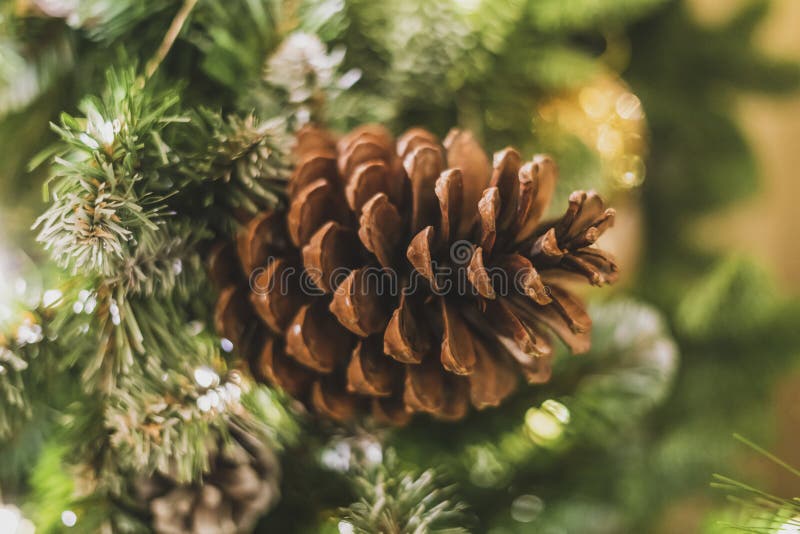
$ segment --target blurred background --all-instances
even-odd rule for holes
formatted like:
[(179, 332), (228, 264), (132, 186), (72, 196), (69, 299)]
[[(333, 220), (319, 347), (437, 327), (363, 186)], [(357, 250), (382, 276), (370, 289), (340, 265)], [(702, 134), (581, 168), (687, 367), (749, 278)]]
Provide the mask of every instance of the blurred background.
[[(781, 246), (791, 240), (792, 225), (787, 223), (791, 209), (789, 200), (796, 187), (792, 175), (797, 162), (791, 141), (797, 133), (798, 98), (790, 94), (783, 98), (767, 98), (744, 90), (733, 104), (734, 113), (758, 163), (761, 186), (752, 197), (703, 221), (701, 227), (702, 236), (710, 238), (721, 233), (718, 228), (729, 226), (728, 238), (722, 238), (721, 245), (741, 251), (751, 250), (759, 255), (786, 288), (797, 293), (800, 262), (798, 248)], [(800, 40), (794, 30), (794, 24), (800, 16), (800, 6), (791, 1), (775, 1), (770, 3), (770, 11), (756, 30), (753, 45), (765, 53), (791, 61), (800, 59)], [(734, 15), (743, 3), (703, 0), (691, 2), (693, 13), (699, 22), (706, 25), (720, 24)], [(750, 224), (760, 213), (763, 217), (759, 225)], [(734, 234), (739, 234), (742, 238), (732, 239)]]
[[(187, 107), (199, 103), (227, 111), (254, 110), (261, 116), (304, 117), (307, 102), (292, 97), (290, 85), (263, 72), (290, 30), (317, 35), (328, 51), (343, 50), (337, 74), (322, 88), (328, 101), (324, 119), (339, 131), (374, 119), (389, 124), (395, 133), (420, 124), (443, 136), (453, 124), (472, 129), (490, 151), (514, 144), (525, 154), (551, 152), (560, 164), (562, 194), (577, 188), (596, 188), (618, 209), (617, 224), (603, 239), (620, 260), (624, 277), (612, 291), (588, 292), (595, 314), (597, 356), (582, 367), (568, 367), (548, 387), (522, 394), (499, 413), (481, 413), (445, 435), (435, 425), (417, 422), (390, 438), (399, 455), (419, 467), (438, 457), (479, 517), (479, 531), (500, 533), (727, 532), (738, 526), (785, 534), (796, 530), (781, 530), (709, 485), (718, 472), (786, 498), (800, 496), (800, 479), (733, 438), (737, 432), (795, 466), (800, 465), (800, 267), (796, 196), (800, 196), (800, 2), (793, 0), (415, 0), (381, 3), (359, 0), (267, 2), (262, 19), (260, 3), (201, 0), (164, 66), (166, 81), (183, 80)], [(142, 64), (158, 43), (178, 4), (168, 2), (5, 0), (0, 17), (0, 265), (3, 269), (0, 342), (37, 325), (24, 319), (28, 296), (62, 284), (64, 277), (34, 241), (33, 222), (46, 206), (41, 191), (49, 171), (29, 163), (56, 138), (47, 124), (99, 86), (105, 67), (136, 59)], [(11, 421), (0, 447), (0, 502), (17, 502), (29, 517), (40, 517), (41, 479), (31, 483), (31, 472), (41, 473), (57, 406), (40, 417)], [(572, 428), (543, 436), (527, 417), (540, 415), (554, 398), (573, 411)], [(271, 520), (290, 522), (303, 502), (303, 486), (286, 494)], [(614, 330), (613, 323), (634, 308), (647, 338)], [(602, 354), (636, 352), (647, 344), (664, 349), (619, 362)], [(313, 532), (321, 512), (308, 515), (306, 531)], [(593, 382), (577, 380), (578, 371), (589, 371)], [(323, 511), (342, 504), (334, 499), (318, 506)]]

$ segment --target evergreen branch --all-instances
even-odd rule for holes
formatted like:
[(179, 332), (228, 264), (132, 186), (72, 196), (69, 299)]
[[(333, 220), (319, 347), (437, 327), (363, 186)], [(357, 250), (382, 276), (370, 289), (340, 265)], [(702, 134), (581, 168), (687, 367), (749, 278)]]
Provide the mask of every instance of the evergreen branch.
[(169, 225), (163, 224), (158, 226), (158, 231), (144, 233), (139, 240), (138, 246), (130, 257), (124, 259), (115, 276), (107, 281), (111, 284), (120, 287), (129, 295), (158, 296), (166, 296), (176, 290), (186, 293), (186, 283), (197, 278), (196, 274), (201, 270), (200, 259), (197, 250), (198, 241), (204, 236), (202, 231), (177, 222)]
[(27, 362), (9, 348), (4, 346), (0, 336), (0, 396), (0, 441), (10, 436), (20, 422), (30, 417), (31, 413), (30, 403), (25, 391), (25, 385), (22, 374), (28, 366)]
[[(238, 372), (217, 374), (211, 366), (202, 366), (182, 373), (152, 368), (137, 376), (130, 376), (118, 390), (102, 399), (89, 398), (72, 406), (64, 425), (68, 435), (61, 439), (75, 447), (62, 453), (62, 463), (71, 466), (80, 482), (81, 491), (72, 492), (68, 503), (61, 502), (62, 507), (76, 510), (81, 526), (114, 523), (114, 532), (130, 524), (138, 525), (143, 516), (142, 499), (146, 499), (148, 482), (162, 480), (192, 488), (200, 486), (212, 467), (210, 461), (220, 449), (233, 444), (235, 432), (242, 432), (268, 447), (272, 446), (274, 436), (283, 434), (282, 429), (272, 426), (276, 421), (252, 412), (244, 405), (252, 384), (244, 382)], [(262, 406), (262, 412), (275, 410), (278, 405)], [(292, 425), (291, 421), (284, 420), (281, 424)]]
[[(186, 35), (186, 40), (193, 44), (202, 55), (202, 59), (199, 63), (199, 69), (212, 80), (240, 97), (246, 95), (259, 79), (265, 58), (280, 36), (276, 26), (286, 3), (281, 0), (267, 0), (239, 2), (231, 2), (223, 0), (204, 0), (195, 11), (193, 18)], [(251, 109), (251, 106), (238, 106), (242, 109)]]
[(13, 436), (23, 423), (33, 416), (34, 393), (43, 383), (43, 371), (51, 362), (47, 360), (55, 345), (47, 336), (52, 334), (41, 309), (34, 308), (22, 311), (16, 319), (4, 322), (5, 331), (0, 331), (0, 441)]
[(328, 52), (326, 45), (315, 35), (303, 32), (295, 32), (288, 35), (268, 59), (264, 67), (263, 79), (267, 86), (277, 91), (281, 96), (281, 114), (286, 116), (291, 127), (296, 128), (310, 121), (321, 122), (325, 112), (332, 109), (332, 101), (345, 89), (349, 89), (361, 78), (361, 71), (356, 68), (341, 74), (340, 71), (345, 55), (345, 49), (339, 46)]
[(241, 393), (241, 377), (235, 373), (222, 379), (207, 365), (196, 370), (216, 377), (214, 383), (201, 385), (185, 373), (165, 371), (160, 377), (138, 376), (130, 377), (115, 391), (105, 415), (105, 423), (109, 433), (111, 446), (117, 459), (115, 465), (122, 471), (129, 470), (134, 473), (148, 474), (156, 471), (170, 475), (180, 482), (192, 482), (208, 469), (208, 436), (213, 432), (225, 432), (227, 419), (234, 414), (242, 412), (239, 400)]
[(242, 403), (247, 413), (251, 414), (253, 419), (261, 424), (264, 433), (268, 435), (275, 446), (286, 448), (296, 446), (302, 433), (298, 414), (293, 411), (290, 407), (295, 401), (284, 392), (263, 386), (252, 386), (242, 397)]
[(360, 534), (435, 534), (459, 534), (469, 532), (465, 525), (471, 522), (466, 506), (455, 498), (455, 487), (444, 484), (442, 478), (431, 468), (418, 475), (400, 466), (393, 452), (391, 450), (382, 463), (377, 464), (361, 461), (352, 473), (354, 488), (359, 500), (339, 511), (340, 520), (352, 527), (352, 532)]
[[(223, 218), (222, 225), (226, 231), (235, 226), (234, 215), (244, 213), (252, 214), (261, 210), (275, 207), (285, 200), (285, 186), (289, 177), (290, 169), (287, 152), (291, 141), (282, 119), (261, 121), (253, 114), (224, 116), (204, 107), (191, 114), (191, 123), (178, 149), (185, 155), (179, 169), (188, 187), (206, 200), (201, 212), (197, 213), (198, 217), (206, 217), (208, 205), (216, 205), (228, 213), (227, 221)], [(188, 205), (184, 210), (191, 214), (196, 206)]]
[(58, 264), (75, 272), (87, 270), (105, 277), (113, 277), (135, 256), (137, 244), (159, 230), (157, 222), (167, 213), (167, 195), (162, 194), (164, 175), (171, 174), (170, 166), (163, 161), (168, 148), (157, 134), (169, 125), (184, 120), (169, 114), (179, 101), (175, 92), (161, 93), (137, 86), (132, 69), (107, 72), (107, 86), (103, 98), (89, 98), (82, 105), (86, 118), (76, 118), (62, 113), (60, 125), (52, 126), (61, 139), (50, 151), (54, 156), (48, 183), (52, 191), (52, 205), (35, 222), (34, 227), (39, 229), (38, 239), (53, 255)]
[(108, 393), (117, 389), (119, 381), (129, 374), (147, 366), (151, 360), (166, 367), (197, 363), (204, 357), (196, 338), (196, 327), (185, 319), (186, 314), (174, 292), (165, 298), (158, 299), (145, 295), (126, 295), (124, 287), (95, 282), (90, 279), (83, 282), (88, 284), (68, 297), (69, 306), (64, 306), (54, 317), (53, 328), (58, 332), (66, 348), (59, 362), (63, 368), (75, 368), (81, 372), (83, 387), (87, 392), (100, 391)]
[(69, 190), (62, 190), (48, 210), (35, 221), (34, 228), (40, 228), (37, 240), (43, 244), (45, 249), (52, 251), (56, 263), (65, 268), (71, 268), (73, 274), (86, 269), (108, 276), (114, 275), (117, 262), (126, 260), (128, 245), (134, 238), (133, 229), (140, 225), (140, 232), (157, 230), (157, 225), (154, 221), (162, 210), (161, 206), (147, 207), (129, 190), (119, 193), (113, 193), (107, 183), (92, 179), (78, 179)]

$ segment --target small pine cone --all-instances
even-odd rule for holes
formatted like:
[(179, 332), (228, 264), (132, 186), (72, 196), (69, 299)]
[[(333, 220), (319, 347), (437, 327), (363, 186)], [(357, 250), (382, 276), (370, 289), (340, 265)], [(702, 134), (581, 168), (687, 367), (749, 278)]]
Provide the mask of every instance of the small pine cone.
[(270, 448), (240, 427), (232, 425), (231, 434), (234, 439), (227, 443), (219, 440), (210, 460), (211, 469), (203, 477), (201, 482), (193, 484), (181, 484), (166, 475), (158, 473), (146, 480), (141, 481), (136, 488), (139, 497), (146, 505), (152, 516), (152, 529), (159, 534), (236, 534), (251, 531), (259, 518), (267, 512), (279, 499), (280, 466), (277, 459)]
[[(298, 131), (294, 156), (296, 163), (289, 185), (289, 210), (261, 212), (242, 228), (235, 248), (221, 243), (210, 255), (211, 275), (223, 288), (214, 314), (218, 331), (236, 344), (249, 361), (255, 375), (287, 390), (325, 416), (344, 421), (366, 406), (377, 419), (403, 425), (414, 412), (426, 412), (445, 420), (461, 419), (471, 404), (479, 409), (497, 405), (515, 389), (520, 374), (530, 383), (547, 382), (551, 371), (552, 344), (549, 332), (554, 332), (577, 354), (589, 349), (591, 322), (581, 302), (564, 288), (566, 278), (579, 278), (601, 286), (617, 279), (617, 266), (610, 255), (592, 246), (615, 218), (596, 193), (579, 191), (571, 195), (566, 213), (557, 221), (541, 223), (555, 188), (557, 169), (550, 157), (538, 156), (526, 164), (512, 147), (495, 153), (493, 166), (471, 133), (453, 129), (443, 143), (424, 129), (411, 129), (395, 141), (385, 128), (367, 124), (336, 141), (329, 132), (309, 125)], [(241, 265), (231, 267), (235, 255)]]

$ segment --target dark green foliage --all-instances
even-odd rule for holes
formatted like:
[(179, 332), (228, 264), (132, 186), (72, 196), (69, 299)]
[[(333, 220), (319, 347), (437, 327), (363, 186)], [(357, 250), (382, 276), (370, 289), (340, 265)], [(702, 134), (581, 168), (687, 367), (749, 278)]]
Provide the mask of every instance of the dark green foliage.
[(612, 25), (619, 25), (647, 14), (655, 7), (667, 3), (666, 0), (648, 0), (644, 1), (634, 0), (579, 0), (566, 3), (555, 0), (544, 0), (537, 2), (532, 2), (528, 7), (528, 12), (536, 28), (543, 32), (552, 32), (568, 30), (594, 30)]
[(702, 248), (690, 232), (697, 219), (749, 195), (758, 188), (758, 169), (753, 155), (733, 117), (732, 102), (738, 91), (781, 95), (797, 89), (800, 73), (796, 64), (767, 57), (752, 45), (754, 32), (767, 11), (768, 2), (747, 2), (745, 8), (724, 24), (710, 27), (697, 24), (683, 3), (673, 2), (630, 29), (632, 57), (626, 76), (646, 109), (651, 131), (648, 175), (643, 188), (646, 248), (638, 292), (664, 309), (682, 350), (682, 364), (672, 396), (658, 412), (645, 443), (649, 451), (640, 470), (632, 469), (627, 480), (637, 495), (627, 511), (644, 526), (671, 502), (699, 493), (709, 472), (724, 470), (732, 462), (735, 450), (729, 436), (734, 430), (769, 439), (772, 420), (766, 416), (774, 383), (791, 368), (800, 340), (793, 326), (800, 317), (797, 300), (778, 293), (768, 274), (752, 258), (717, 256)]
[(0, 345), (0, 365), (3, 369), (0, 373), (0, 390), (3, 394), (2, 403), (0, 403), (0, 437), (7, 438), (13, 429), (18, 428), (20, 421), (29, 417), (31, 413), (30, 401), (25, 394), (23, 374), (28, 365), (26, 361), (16, 354), (11, 348)]
[[(669, 4), (655, 16), (633, 27), (632, 34), (635, 44), (627, 77), (642, 101), (652, 130), (652, 152), (648, 166), (650, 178), (644, 187), (651, 229), (676, 239), (683, 237), (675, 228), (690, 222), (691, 218), (722, 206), (753, 192), (757, 186), (757, 173), (753, 157), (742, 134), (734, 122), (730, 109), (735, 91), (755, 91), (780, 94), (796, 89), (800, 80), (800, 68), (796, 64), (773, 59), (760, 53), (753, 45), (753, 32), (765, 14), (768, 2), (754, 2), (721, 28), (705, 28), (694, 22), (686, 7), (676, 2)], [(673, 249), (661, 239), (648, 242), (655, 252), (667, 253)], [(672, 229), (667, 235), (662, 230), (667, 227)]]
[(729, 338), (743, 337), (773, 326), (776, 314), (780, 312), (776, 291), (768, 275), (750, 260), (731, 256), (720, 261), (702, 278), (688, 287), (685, 295), (677, 310), (676, 322), (683, 335), (690, 339)]
[(178, 144), (178, 150), (185, 155), (179, 169), (188, 202), (179, 207), (183, 213), (203, 224), (209, 207), (220, 209), (220, 217), (209, 220), (216, 230), (225, 229), (230, 232), (237, 222), (231, 216), (251, 215), (261, 210), (281, 204), (284, 199), (284, 187), (289, 174), (289, 166), (285, 151), (290, 141), (282, 118), (261, 121), (252, 113), (245, 116), (230, 115), (226, 118), (208, 109), (202, 108), (190, 114), (190, 120)]
[(187, 39), (199, 50), (201, 59), (200, 66), (203, 73), (223, 86), (234, 95), (246, 88), (252, 88), (258, 83), (263, 65), (268, 53), (279, 41), (279, 25), (284, 9), (281, 3), (273, 0), (257, 1), (228, 2), (220, 0), (213, 0), (206, 2), (202, 2), (196, 9), (193, 22), (186, 33)]
[[(44, 13), (30, 0), (0, 8), (0, 226), (27, 248), (37, 211), (39, 239), (64, 271), (49, 267), (46, 287), (62, 291), (57, 302), (31, 310), (44, 335), (38, 342), (20, 343), (13, 331), (0, 340), (0, 481), (4, 498), (28, 503), (24, 510), (44, 532), (59, 532), (61, 510), (75, 510), (81, 531), (146, 532), (145, 517), (130, 497), (130, 483), (137, 475), (173, 468), (184, 481), (199, 481), (207, 461), (206, 442), (236, 418), (285, 451), (281, 504), (263, 520), (259, 532), (335, 532), (343, 519), (357, 532), (558, 532), (610, 533), (647, 531), (667, 503), (705, 488), (709, 472), (722, 470), (731, 459), (730, 431), (765, 434), (764, 401), (798, 347), (799, 303), (780, 296), (767, 275), (751, 259), (719, 257), (699, 248), (687, 235), (698, 217), (751, 194), (758, 186), (756, 163), (730, 109), (736, 90), (784, 95), (798, 87), (798, 65), (769, 59), (752, 46), (752, 36), (769, 3), (753, 2), (721, 28), (700, 27), (679, 0), (532, 0), (375, 2), (368, 0), (201, 0), (192, 8), (153, 78), (135, 66), (149, 63), (183, 3), (89, 0), (60, 13)], [(472, 414), (458, 426), (419, 418), (395, 433), (373, 432), (383, 457), (370, 465), (354, 443), (369, 429), (324, 427), (276, 391), (258, 387), (244, 394), (234, 413), (201, 410), (206, 392), (192, 379), (195, 369), (209, 367), (225, 378), (233, 364), (209, 330), (214, 293), (200, 263), (209, 239), (230, 237), (250, 214), (282, 204), (293, 130), (311, 118), (339, 130), (377, 119), (396, 131), (421, 124), (442, 135), (452, 126), (471, 128), (491, 151), (515, 144), (527, 155), (547, 149), (560, 161), (563, 184), (609, 191), (596, 149), (573, 133), (546, 128), (536, 115), (543, 101), (580, 89), (603, 75), (615, 79), (618, 72), (643, 102), (650, 129), (650, 155), (642, 193), (645, 221), (644, 267), (632, 292), (656, 303), (662, 313), (631, 299), (594, 305), (594, 349), (578, 359), (560, 355), (551, 384), (522, 389), (501, 408)], [(339, 443), (348, 444), (348, 468), (333, 468), (325, 455)], [(46, 207), (31, 192), (47, 181)], [(683, 356), (678, 370), (674, 331)], [(297, 37), (306, 47), (282, 47)]]

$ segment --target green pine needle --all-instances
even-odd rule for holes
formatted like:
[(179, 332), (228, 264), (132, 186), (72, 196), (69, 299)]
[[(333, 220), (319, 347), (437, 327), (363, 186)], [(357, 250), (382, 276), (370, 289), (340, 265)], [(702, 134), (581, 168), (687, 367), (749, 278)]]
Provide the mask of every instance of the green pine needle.
[(469, 521), (465, 505), (454, 498), (454, 486), (445, 485), (433, 469), (429, 469), (417, 476), (400, 468), (392, 459), (381, 465), (368, 468), (364, 473), (356, 477), (354, 483), (360, 499), (341, 511), (341, 520), (352, 526), (353, 532), (360, 534), (459, 534), (469, 532), (465, 526)]
[[(741, 508), (749, 517), (746, 524), (725, 523), (725, 526), (745, 532), (772, 534), (776, 532), (793, 532), (800, 529), (800, 497), (786, 498), (774, 495), (756, 487), (720, 474), (714, 474), (711, 487), (726, 492), (728, 500)], [(800, 470), (792, 466), (757, 444), (738, 434), (734, 434), (734, 438), (796, 477), (800, 478)]]

